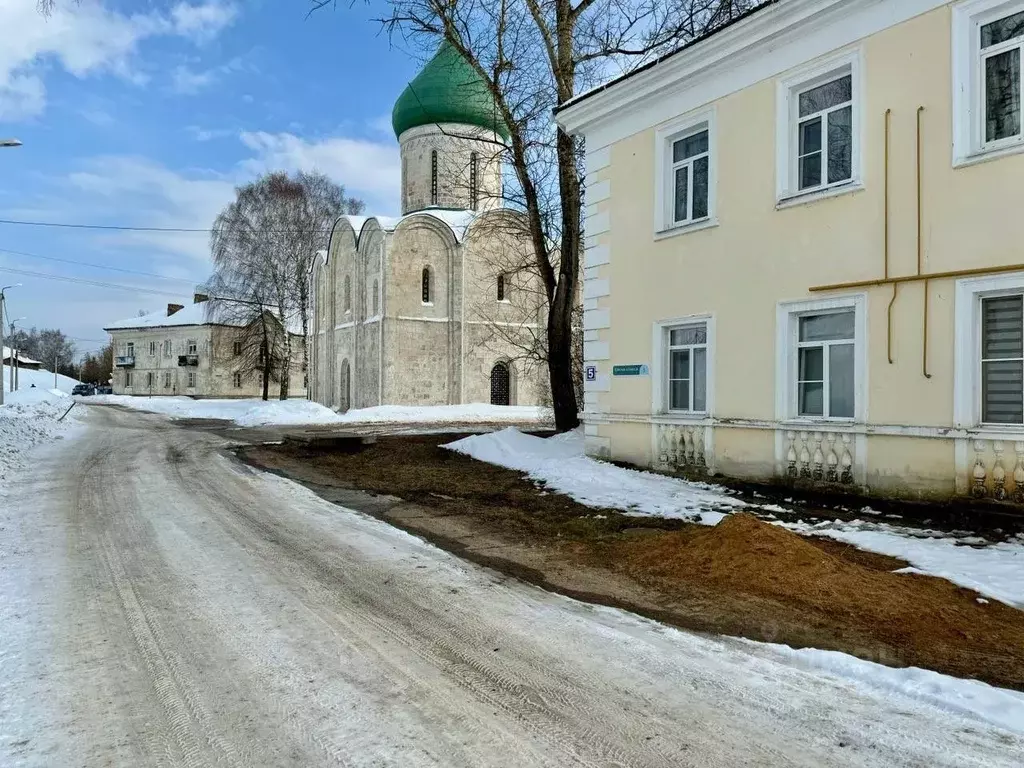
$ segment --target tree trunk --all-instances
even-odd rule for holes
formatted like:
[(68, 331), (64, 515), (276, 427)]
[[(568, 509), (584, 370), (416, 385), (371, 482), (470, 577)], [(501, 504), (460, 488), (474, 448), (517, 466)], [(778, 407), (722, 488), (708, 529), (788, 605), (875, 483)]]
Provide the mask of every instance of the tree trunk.
[(560, 432), (574, 429), (580, 424), (574, 379), (577, 374), (573, 365), (573, 316), (579, 272), (579, 255), (581, 248), (581, 200), (579, 179), (576, 169), (575, 146), (574, 139), (559, 129), (557, 136), (557, 145), (562, 224), (561, 248), (558, 279), (549, 310), (547, 329), (548, 337), (548, 364), (556, 429)]
[(284, 350), (283, 357), (280, 368), (281, 373), (280, 386), (280, 400), (287, 400), (289, 395), (291, 360), (292, 356), (291, 339), (290, 335), (285, 327), (284, 332)]
[(271, 369), (270, 356), (265, 319), (263, 319), (262, 324), (261, 360), (262, 362), (262, 401), (269, 401), (269, 384)]

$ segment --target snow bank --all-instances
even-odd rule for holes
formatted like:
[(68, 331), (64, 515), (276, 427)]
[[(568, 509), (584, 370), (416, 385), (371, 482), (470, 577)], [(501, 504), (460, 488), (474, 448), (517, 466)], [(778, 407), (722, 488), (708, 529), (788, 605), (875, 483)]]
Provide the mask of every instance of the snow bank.
[[(70, 393), (73, 387), (80, 382), (72, 378), (58, 374), (56, 378), (56, 386), (53, 371), (43, 370), (34, 371), (20, 368), (18, 372), (19, 391), (30, 389), (34, 383), (36, 389), (50, 390), (56, 388), (66, 393)], [(10, 380), (10, 366), (0, 366), (3, 372), (3, 380), (6, 386)]]
[(826, 536), (868, 550), (904, 559), (914, 567), (906, 570), (939, 577), (1019, 608), (1024, 608), (1024, 541), (1007, 542), (982, 546), (969, 546), (956, 538), (933, 531), (923, 531), (876, 522), (859, 520), (847, 522), (837, 520), (814, 524), (802, 523), (776, 523), (799, 533)]
[(340, 423), (447, 423), (460, 424), (483, 423), (541, 423), (553, 421), (552, 412), (546, 408), (526, 406), (499, 406), (481, 403), (438, 406), (408, 406), (388, 405), (352, 410), (339, 416)]
[(53, 440), (71, 428), (72, 422), (59, 420), (73, 403), (67, 394), (58, 390), (22, 389), (13, 393), (5, 393), (5, 404), (0, 407), (0, 496), (5, 496), (7, 481), (30, 460), (29, 452), (33, 446)]
[(103, 395), (86, 398), (83, 402), (118, 405), (177, 418), (214, 419), (231, 421), (241, 426), (292, 425), (329, 425), (393, 423), (441, 424), (496, 423), (527, 423), (544, 421), (550, 417), (550, 412), (534, 407), (508, 407), (474, 404), (447, 406), (383, 406), (352, 410), (342, 415), (309, 400), (301, 399), (264, 401), (260, 399), (195, 400), (187, 397), (140, 397), (120, 395)]
[(890, 698), (899, 697), (908, 698), (957, 715), (966, 717), (1024, 735), (1024, 693), (995, 687), (979, 681), (957, 678), (915, 667), (895, 668), (867, 661), (839, 652), (814, 649), (794, 649), (785, 645), (761, 643), (743, 639), (737, 640), (762, 655), (775, 655), (783, 663), (809, 670), (822, 672), (852, 683), (857, 687), (866, 687), (882, 693)]
[(712, 525), (721, 520), (723, 513), (747, 505), (729, 495), (723, 488), (622, 468), (584, 456), (583, 447), (584, 438), (579, 430), (547, 439), (526, 435), (511, 427), (497, 432), (471, 436), (449, 444), (444, 447), (479, 460), (525, 472), (533, 480), (544, 483), (546, 488), (569, 495), (581, 504), (594, 507), (616, 508), (633, 515), (649, 515), (696, 520)]

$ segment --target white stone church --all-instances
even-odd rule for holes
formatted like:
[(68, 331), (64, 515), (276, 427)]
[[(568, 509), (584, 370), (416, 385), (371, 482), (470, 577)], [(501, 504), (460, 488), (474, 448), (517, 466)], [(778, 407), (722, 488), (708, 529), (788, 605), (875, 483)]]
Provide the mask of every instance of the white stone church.
[(333, 228), (328, 250), (319, 256), (311, 277), (313, 301), (310, 347), (310, 398), (339, 411), (383, 404), (434, 405), (484, 402), (501, 405), (539, 405), (549, 399), (546, 366), (528, 360), (523, 351), (543, 336), (545, 319), (543, 291), (539, 278), (522, 266), (529, 261), (529, 245), (517, 214), (502, 207), (502, 172), (499, 151), (507, 132), (484, 85), (458, 53), (444, 45), (401, 95), (393, 110), (393, 126), (400, 145), (402, 165), (402, 217), (340, 217)]

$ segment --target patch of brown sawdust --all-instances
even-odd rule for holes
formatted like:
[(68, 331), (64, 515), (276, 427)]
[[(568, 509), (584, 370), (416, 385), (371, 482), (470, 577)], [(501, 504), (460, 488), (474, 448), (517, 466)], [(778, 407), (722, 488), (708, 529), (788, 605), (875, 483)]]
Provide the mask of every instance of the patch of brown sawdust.
[(982, 606), (974, 593), (938, 578), (881, 570), (832, 553), (815, 541), (746, 514), (734, 514), (714, 527), (668, 532), (641, 542), (623, 542), (620, 567), (635, 576), (655, 579), (664, 589), (674, 583), (697, 584), (723, 592), (763, 597), (808, 611), (808, 616), (824, 616), (855, 629), (865, 630), (888, 644), (905, 649), (907, 658), (930, 660), (932, 666), (968, 676), (976, 674), (979, 661), (1003, 684), (1024, 688), (1024, 613), (994, 601)]

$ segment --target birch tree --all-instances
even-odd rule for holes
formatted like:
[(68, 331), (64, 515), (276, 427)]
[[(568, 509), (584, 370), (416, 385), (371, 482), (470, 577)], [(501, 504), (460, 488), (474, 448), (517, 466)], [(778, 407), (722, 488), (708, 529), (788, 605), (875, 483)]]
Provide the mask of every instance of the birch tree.
[(265, 399), (271, 379), (278, 382), (280, 400), (289, 397), (290, 370), (294, 355), (289, 327), (301, 329), (303, 367), (309, 366), (306, 342), (310, 301), (308, 273), (317, 250), (326, 248), (335, 218), (343, 213), (357, 213), (365, 207), (361, 200), (345, 196), (344, 188), (322, 174), (300, 172), (294, 176), (275, 171), (236, 189), (236, 198), (215, 220), (210, 241), (214, 272), (207, 287), (211, 295), (210, 312), (246, 329), (242, 335), (244, 363), (262, 377)]
[[(444, 40), (460, 53), (486, 83), (499, 117), (509, 128), (509, 142), (495, 145), (510, 172), (505, 189), (505, 204), (524, 211), (535, 269), (543, 286), (546, 311), (543, 348), (550, 379), (556, 428), (567, 431), (578, 426), (577, 372), (572, 360), (579, 343), (573, 317), (578, 314), (584, 194), (581, 143), (552, 124), (552, 109), (616, 74), (626, 72), (737, 17), (758, 0), (389, 0), (386, 15), (378, 21), (392, 38), (427, 55)], [(335, 0), (312, 0), (312, 10), (335, 4)]]

